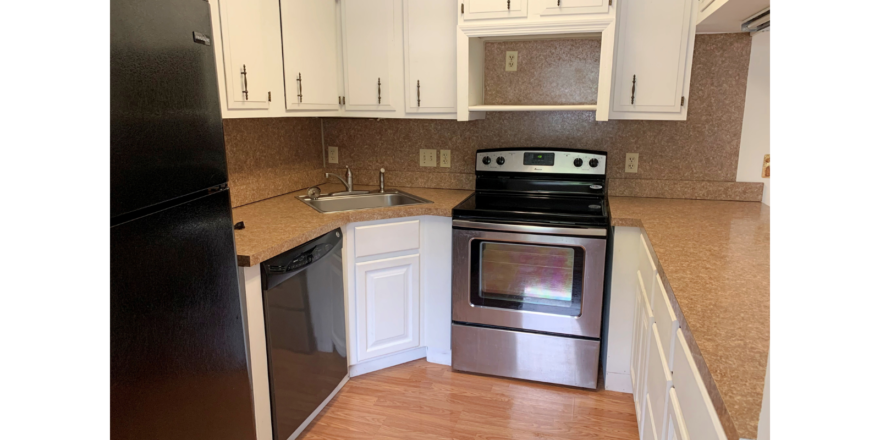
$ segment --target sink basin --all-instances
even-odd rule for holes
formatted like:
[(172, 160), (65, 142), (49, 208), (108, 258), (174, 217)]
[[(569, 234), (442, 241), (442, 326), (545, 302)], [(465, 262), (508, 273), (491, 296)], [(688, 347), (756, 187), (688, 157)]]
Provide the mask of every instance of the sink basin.
[(377, 208), (408, 205), (434, 203), (430, 201), (407, 193), (397, 191), (392, 192), (363, 194), (351, 195), (323, 195), (317, 199), (313, 199), (306, 195), (298, 196), (301, 201), (322, 213), (330, 213)]

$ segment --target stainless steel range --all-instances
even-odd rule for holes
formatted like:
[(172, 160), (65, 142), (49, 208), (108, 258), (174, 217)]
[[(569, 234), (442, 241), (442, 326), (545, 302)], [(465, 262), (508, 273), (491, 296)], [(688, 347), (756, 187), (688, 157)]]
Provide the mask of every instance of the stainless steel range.
[(607, 238), (610, 231), (605, 186), (606, 153), (581, 149), (514, 149), (479, 150), (477, 154), (475, 194), (453, 209), (453, 294), (452, 365), (457, 370), (591, 388), (597, 387), (601, 342)]

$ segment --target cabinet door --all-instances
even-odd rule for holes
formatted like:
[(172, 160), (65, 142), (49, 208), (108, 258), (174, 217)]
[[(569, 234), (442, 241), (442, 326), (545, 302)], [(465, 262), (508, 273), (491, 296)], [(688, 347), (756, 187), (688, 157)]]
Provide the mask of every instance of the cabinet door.
[(468, 20), (509, 18), (525, 17), (528, 15), (527, 4), (527, 0), (462, 0), (464, 5), (463, 19)]
[(664, 429), (666, 433), (664, 440), (689, 440), (690, 438), (686, 430), (686, 426), (683, 419), (679, 402), (675, 388), (670, 389), (667, 401), (667, 415)]
[(609, 12), (610, 6), (608, 0), (543, 0), (543, 5), (542, 16), (555, 15), (594, 14), (603, 14)]
[(655, 423), (655, 430), (658, 438), (664, 438), (664, 422), (666, 418), (666, 404), (669, 390), (672, 386), (672, 376), (670, 371), (660, 343), (660, 337), (656, 323), (652, 328), (649, 340), (647, 375), (646, 385), (647, 389), (647, 396), (646, 401), (651, 407), (653, 411), (652, 419)]
[(646, 423), (646, 417), (644, 412), (647, 407), (646, 402), (648, 389), (646, 385), (647, 379), (649, 339), (652, 337), (652, 329), (654, 325), (654, 316), (652, 311), (648, 304), (648, 298), (643, 281), (639, 273), (638, 285), (639, 293), (641, 297), (641, 315), (639, 319), (638, 340), (638, 362), (636, 382), (636, 388), (633, 390), (639, 405), (636, 411), (643, 411), (639, 421), (640, 425), (643, 430)]
[[(615, 68), (615, 81), (612, 111), (625, 113), (611, 116), (618, 118), (643, 119), (682, 119), (686, 112), (684, 101), (689, 74), (695, 26), (693, 0), (627, 0), (619, 5), (618, 29)], [(664, 116), (664, 112), (676, 115)]]
[(399, 50), (393, 50), (397, 46), (394, 31), (394, 2), (390, 0), (345, 0), (342, 5), (343, 17), (343, 46), (345, 70), (346, 110), (393, 111), (393, 94), (399, 93), (400, 83), (396, 84), (391, 74), (393, 69), (391, 64), (394, 58), (400, 56)]
[(419, 291), (419, 254), (367, 262), (356, 263), (356, 293), (358, 362), (368, 359), (420, 346)]
[(227, 108), (232, 109), (269, 109), (268, 86), (269, 78), (267, 56), (262, 30), (271, 15), (263, 12), (264, 3), (245, 0), (220, 0), (219, 6), (221, 25), (221, 33), (224, 56), (224, 75), (227, 100)]
[(458, 4), (456, 0), (404, 0), (404, 32), (406, 83), (406, 111), (422, 113), (456, 113), (456, 48), (457, 8)]
[(340, 106), (340, 95), (337, 83), (337, 47), (336, 4), (335, 0), (280, 0), (283, 49), (286, 109), (291, 110), (338, 110)]
[(678, 329), (674, 347), (675, 367), (673, 371), (673, 383), (681, 409), (682, 419), (687, 426), (687, 431), (690, 438), (702, 440), (723, 440), (727, 438), (724, 432), (707, 390), (695, 363), (681, 330)]

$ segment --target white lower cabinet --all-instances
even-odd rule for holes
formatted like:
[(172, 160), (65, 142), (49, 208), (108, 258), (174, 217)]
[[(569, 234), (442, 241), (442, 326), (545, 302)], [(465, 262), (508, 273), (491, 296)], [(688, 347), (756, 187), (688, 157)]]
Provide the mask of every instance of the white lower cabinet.
[(727, 439), (701, 376), (681, 330), (679, 329), (676, 334), (676, 341), (674, 346), (676, 363), (673, 373), (673, 386), (676, 391), (681, 410), (682, 419), (686, 427), (685, 434), (687, 438), (703, 440), (720, 440)]
[(362, 361), (395, 352), (420, 346), (420, 333), (419, 254), (366, 262), (356, 263), (356, 305), (358, 326), (357, 331), (357, 341), (358, 359)]
[(667, 415), (664, 428), (666, 433), (664, 440), (689, 440), (690, 438), (687, 433), (676, 391), (673, 387), (669, 393), (666, 404), (667, 408)]

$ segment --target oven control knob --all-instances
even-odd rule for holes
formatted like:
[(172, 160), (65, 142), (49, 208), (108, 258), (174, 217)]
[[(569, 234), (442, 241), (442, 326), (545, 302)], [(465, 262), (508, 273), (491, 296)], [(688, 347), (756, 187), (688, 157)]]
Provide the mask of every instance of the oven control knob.
[(503, 165), (505, 163), (505, 159), (503, 157), (499, 157), (496, 159), (496, 163), (499, 165)]
[(581, 167), (583, 164), (583, 160), (580, 158), (576, 158), (573, 163), (575, 167)]
[(589, 161), (589, 165), (594, 168), (598, 166), (599, 162), (598, 160), (594, 158)]
[(484, 156), (482, 160), (483, 164), (485, 164), (487, 165), (491, 163), (491, 158), (488, 156)]

